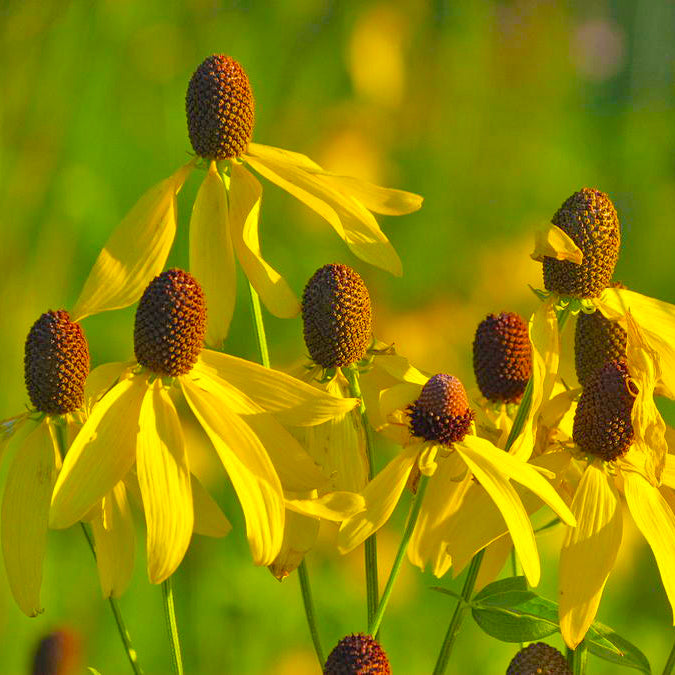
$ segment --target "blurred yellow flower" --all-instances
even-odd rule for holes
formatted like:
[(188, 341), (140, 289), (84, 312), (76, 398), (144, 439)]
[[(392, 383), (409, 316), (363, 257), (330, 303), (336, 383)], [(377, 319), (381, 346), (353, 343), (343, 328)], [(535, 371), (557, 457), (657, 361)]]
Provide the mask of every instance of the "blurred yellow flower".
[[(235, 305), (236, 276), (235, 257), (269, 311), (282, 319), (296, 315), (301, 306), (284, 278), (262, 257), (257, 229), (263, 188), (248, 167), (291, 194), (325, 219), (360, 259), (400, 276), (401, 261), (371, 213), (399, 215), (420, 209), (422, 198), (409, 192), (384, 188), (350, 177), (330, 173), (304, 155), (250, 142), (253, 128), (253, 100), (248, 78), (239, 64), (230, 57), (215, 55), (204, 60), (191, 79), (186, 100), (190, 140), (197, 155), (204, 160), (206, 174), (193, 207), (190, 228), (190, 269), (203, 285), (212, 315), (205, 342), (219, 348), (227, 334)], [(149, 281), (163, 269), (176, 232), (176, 196), (198, 161), (196, 157), (149, 191), (137, 203), (111, 235), (85, 283), (74, 311), (76, 318), (127, 306), (138, 300)]]

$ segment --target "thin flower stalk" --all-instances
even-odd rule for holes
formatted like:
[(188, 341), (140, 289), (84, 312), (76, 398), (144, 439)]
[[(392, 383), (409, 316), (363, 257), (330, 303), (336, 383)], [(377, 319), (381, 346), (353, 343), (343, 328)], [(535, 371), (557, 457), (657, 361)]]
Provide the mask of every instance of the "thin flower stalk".
[(172, 662), (175, 675), (182, 675), (184, 674), (178, 628), (176, 618), (171, 576), (162, 583), (162, 589), (163, 601), (166, 623), (171, 645)]

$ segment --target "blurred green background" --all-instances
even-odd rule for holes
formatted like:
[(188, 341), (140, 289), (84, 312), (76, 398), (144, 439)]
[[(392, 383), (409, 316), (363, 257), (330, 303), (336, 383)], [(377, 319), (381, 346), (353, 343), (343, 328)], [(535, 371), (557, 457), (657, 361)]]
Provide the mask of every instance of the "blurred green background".
[[(261, 230), (263, 252), (299, 293), (315, 269), (328, 262), (349, 263), (365, 277), (374, 301), (376, 333), (423, 369), (456, 373), (472, 388), (470, 350), (475, 326), (487, 313), (514, 309), (527, 316), (537, 303), (526, 284), (540, 286), (540, 266), (528, 258), (534, 227), (547, 222), (566, 197), (586, 185), (609, 193), (622, 221), (623, 249), (616, 276), (635, 290), (672, 302), (675, 183), (675, 8), (669, 2), (424, 2), (294, 0), (282, 3), (206, 0), (190, 2), (3, 0), (0, 4), (0, 298), (1, 418), (16, 414), (28, 403), (23, 384), (23, 343), (30, 326), (44, 310), (72, 307), (91, 265), (110, 232), (141, 194), (187, 160), (190, 151), (184, 116), (184, 92), (191, 73), (206, 56), (219, 51), (239, 59), (249, 75), (256, 99), (255, 141), (306, 153), (327, 168), (423, 194), (424, 209), (407, 217), (382, 219), (383, 227), (405, 262), (402, 280), (362, 265), (315, 214), (266, 183)], [(226, 540), (195, 539), (175, 579), (179, 621), (188, 673), (317, 673), (295, 575), (280, 583), (251, 564), (239, 509), (220, 471), (208, 486), (236, 526)], [(26, 673), (40, 635), (65, 626), (78, 641), (81, 667), (92, 664), (104, 674), (128, 671), (108, 607), (101, 599), (95, 567), (80, 531), (51, 532), (43, 588), (44, 614), (29, 620), (16, 608), (0, 573), (0, 673)], [(597, 616), (641, 647), (660, 672), (673, 640), (672, 617), (650, 551), (630, 524)], [(453, 608), (452, 599), (427, 589), (439, 581), (406, 565), (383, 625), (383, 641), (396, 673), (430, 673)], [(308, 559), (325, 651), (346, 633), (365, 629), (362, 552), (338, 559), (327, 535)], [(160, 589), (147, 583), (141, 526), (135, 578), (121, 605), (147, 674), (170, 672)], [(466, 621), (449, 671), (456, 673), (502, 673), (518, 647), (494, 642)], [(94, 364), (132, 357), (133, 308), (84, 320)], [(285, 367), (304, 355), (300, 320), (281, 321), (266, 315), (274, 365)], [(242, 283), (227, 350), (255, 359), (255, 344)], [(187, 223), (199, 180), (194, 174), (179, 196), (179, 235), (169, 264), (187, 265)], [(542, 538), (543, 594), (555, 599), (560, 531)], [(381, 576), (386, 577), (407, 510), (406, 499), (380, 538)], [(590, 657), (588, 673), (615, 673), (616, 668)], [(439, 582), (457, 590), (462, 579)]]

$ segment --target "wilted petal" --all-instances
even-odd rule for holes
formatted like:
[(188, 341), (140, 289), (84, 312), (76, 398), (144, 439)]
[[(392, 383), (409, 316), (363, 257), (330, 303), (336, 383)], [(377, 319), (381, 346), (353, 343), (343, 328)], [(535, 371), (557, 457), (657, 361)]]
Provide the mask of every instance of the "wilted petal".
[(279, 580), (283, 579), (299, 566), (305, 556), (313, 547), (316, 541), (320, 526), (320, 520), (314, 518), (301, 515), (292, 511), (287, 511), (282, 547), (277, 557), (269, 567), (272, 574)]
[(562, 229), (557, 226), (552, 224), (548, 224), (539, 229), (535, 233), (535, 245), (534, 250), (530, 257), (536, 261), (543, 262), (545, 257), (549, 257), (558, 260), (566, 260), (581, 265), (583, 260), (583, 254), (581, 250), (571, 238)]

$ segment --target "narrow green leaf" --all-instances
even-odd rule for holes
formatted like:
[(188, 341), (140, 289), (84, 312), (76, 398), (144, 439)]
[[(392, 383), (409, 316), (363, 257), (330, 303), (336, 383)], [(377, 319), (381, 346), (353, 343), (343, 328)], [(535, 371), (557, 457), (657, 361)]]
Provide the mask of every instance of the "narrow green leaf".
[(480, 601), (493, 595), (497, 595), (509, 591), (527, 591), (528, 589), (525, 577), (523, 575), (510, 577), (493, 582), (487, 585), (472, 598), (474, 602)]
[(651, 673), (650, 665), (644, 654), (634, 645), (619, 635), (610, 628), (598, 622), (593, 622), (585, 638), (585, 643), (590, 652), (601, 659), (629, 668), (635, 669), (648, 674)]
[(431, 590), (444, 594), (448, 595), (458, 600), (462, 600), (461, 594), (455, 592), (449, 589), (443, 587), (439, 587), (435, 586), (434, 587), (430, 587), (430, 591)]

